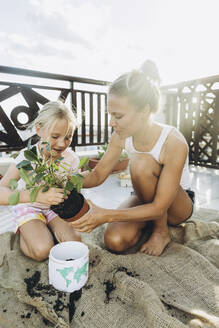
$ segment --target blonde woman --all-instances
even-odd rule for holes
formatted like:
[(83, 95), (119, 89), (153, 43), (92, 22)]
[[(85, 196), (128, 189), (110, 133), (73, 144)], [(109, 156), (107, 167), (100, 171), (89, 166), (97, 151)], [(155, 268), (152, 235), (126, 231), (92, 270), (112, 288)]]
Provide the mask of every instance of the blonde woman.
[(134, 189), (134, 194), (117, 209), (106, 209), (98, 207), (90, 202), (90, 211), (80, 219), (71, 224), (79, 232), (90, 232), (98, 226), (105, 223), (109, 223), (105, 233), (105, 243), (108, 248), (116, 252), (121, 252), (135, 245), (138, 241), (149, 220), (153, 222), (153, 231), (148, 241), (142, 245), (140, 251), (150, 255), (159, 256), (163, 251), (170, 241), (168, 230), (168, 224), (175, 225), (185, 221), (191, 216), (193, 209), (194, 194), (190, 189), (190, 180), (188, 164), (188, 146), (184, 137), (176, 128), (156, 122), (153, 118), (153, 114), (157, 112), (159, 105), (159, 77), (157, 69), (153, 62), (147, 61), (140, 69), (124, 74), (114, 81), (109, 88), (108, 111), (111, 117), (110, 124), (114, 131), (107, 152), (93, 171), (86, 174), (83, 186), (88, 188), (99, 185), (107, 178), (120, 156), (123, 149), (128, 152), (130, 159), (130, 170), (132, 182)]

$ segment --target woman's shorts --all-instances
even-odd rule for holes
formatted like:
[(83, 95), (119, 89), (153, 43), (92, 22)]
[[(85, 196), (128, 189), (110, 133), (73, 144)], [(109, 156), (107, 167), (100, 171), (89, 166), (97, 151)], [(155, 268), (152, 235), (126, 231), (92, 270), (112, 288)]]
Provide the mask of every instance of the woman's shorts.
[(185, 190), (186, 194), (187, 193), (191, 200), (194, 205), (195, 199), (195, 192), (189, 189)]
[(14, 231), (15, 233), (19, 232), (19, 228), (24, 224), (32, 220), (39, 220), (47, 224), (57, 216), (57, 214), (51, 210), (45, 210), (40, 208), (34, 207), (24, 204), (20, 204), (15, 206), (14, 205), (13, 211), (14, 209)]
[(188, 220), (193, 214), (195, 199), (195, 192), (189, 189), (185, 190), (185, 191), (188, 195), (192, 202), (192, 209), (191, 213), (187, 219), (185, 220)]

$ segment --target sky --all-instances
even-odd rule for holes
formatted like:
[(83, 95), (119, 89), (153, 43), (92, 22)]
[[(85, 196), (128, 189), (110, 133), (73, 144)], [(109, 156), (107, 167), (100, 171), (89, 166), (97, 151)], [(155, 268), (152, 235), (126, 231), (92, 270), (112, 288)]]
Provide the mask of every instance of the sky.
[(9, 66), (97, 79), (111, 81), (123, 73), (133, 69), (138, 69), (145, 60), (151, 59), (157, 64), (163, 85), (219, 74), (219, 45), (218, 41), (219, 25), (219, 0), (16, 0), (8, 0), (1, 3), (0, 20), (0, 65)]

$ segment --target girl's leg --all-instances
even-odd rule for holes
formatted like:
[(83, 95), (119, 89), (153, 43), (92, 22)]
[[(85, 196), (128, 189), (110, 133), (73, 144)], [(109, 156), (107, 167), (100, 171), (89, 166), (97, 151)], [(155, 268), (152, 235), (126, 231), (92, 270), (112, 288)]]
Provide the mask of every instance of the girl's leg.
[(70, 223), (64, 220), (57, 216), (49, 222), (48, 225), (53, 232), (58, 242), (71, 241), (81, 241), (81, 238), (79, 233), (74, 230)]
[(24, 224), (20, 227), (20, 247), (23, 253), (27, 256), (33, 259), (38, 261), (42, 261), (48, 258), (49, 253), (54, 244), (52, 235), (48, 228), (47, 227), (42, 221), (35, 219), (30, 221), (29, 221)]
[[(127, 222), (115, 222), (113, 223), (109, 223), (105, 232), (104, 238), (105, 244), (107, 248), (116, 252), (121, 252), (135, 245), (138, 241), (141, 235), (141, 232), (143, 228), (147, 225), (143, 222), (137, 222), (133, 223)], [(120, 208), (127, 208), (136, 206), (142, 204), (139, 200), (137, 196), (131, 196), (118, 207)]]

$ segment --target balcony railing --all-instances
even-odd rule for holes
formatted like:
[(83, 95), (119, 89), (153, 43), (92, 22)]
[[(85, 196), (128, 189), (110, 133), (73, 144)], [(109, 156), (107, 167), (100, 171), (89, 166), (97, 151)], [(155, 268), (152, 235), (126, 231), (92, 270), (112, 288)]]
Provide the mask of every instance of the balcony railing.
[[(33, 132), (27, 130), (27, 126), (34, 120), (41, 106), (50, 100), (60, 99), (69, 106), (75, 109), (79, 123), (79, 127), (76, 131), (73, 138), (72, 147), (81, 146), (88, 146), (99, 145), (107, 143), (111, 132), (106, 106), (107, 100), (107, 87), (110, 82), (77, 77), (62, 75), (9, 67), (0, 65), (0, 152), (16, 150), (22, 149), (27, 143), (29, 137), (33, 135)], [(189, 145), (190, 157), (190, 163), (196, 165), (219, 169), (219, 75), (210, 77), (161, 87), (163, 110), (165, 114), (166, 123), (176, 126), (184, 135)]]
[[(71, 147), (82, 146), (100, 145), (107, 143), (110, 131), (108, 121), (108, 115), (106, 110), (107, 92), (107, 88), (108, 82), (91, 79), (42, 72), (24, 69), (0, 66), (0, 143), (0, 151), (8, 151), (21, 149), (27, 144), (28, 140), (31, 135), (31, 131), (28, 132), (27, 127), (35, 118), (41, 106), (50, 100), (60, 99), (76, 111), (79, 126), (74, 135)], [(31, 79), (31, 83), (24, 83), (24, 80)]]
[(162, 94), (164, 98), (165, 107), (166, 121), (168, 124), (176, 126), (183, 134), (187, 140), (189, 146), (190, 164), (219, 169), (219, 75), (180, 83), (173, 85), (165, 86), (161, 88)]

